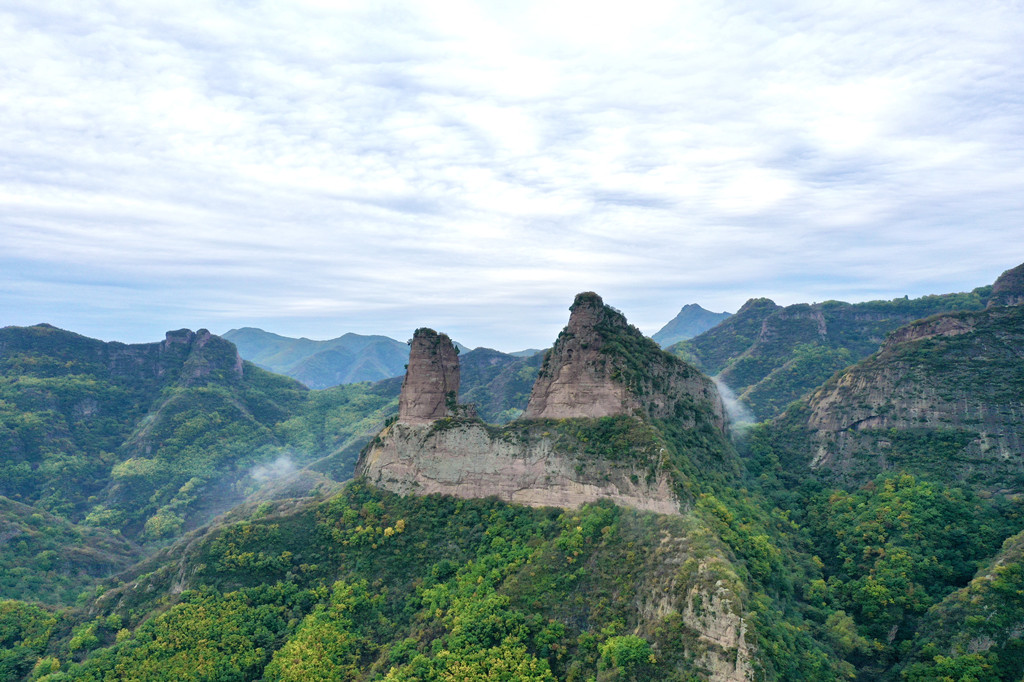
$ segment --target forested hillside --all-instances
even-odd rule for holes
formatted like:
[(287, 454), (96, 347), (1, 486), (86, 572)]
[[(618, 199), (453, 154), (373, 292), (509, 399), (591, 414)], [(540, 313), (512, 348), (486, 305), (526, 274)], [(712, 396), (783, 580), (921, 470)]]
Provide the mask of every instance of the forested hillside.
[(768, 299), (751, 299), (734, 315), (695, 338), (675, 345), (670, 350), (697, 363), (699, 367), (728, 385), (759, 420), (774, 418), (790, 403), (821, 384), (833, 374), (876, 351), (888, 333), (909, 322), (943, 312), (984, 309), (992, 286), (984, 286), (967, 293), (927, 296), (915, 299), (898, 299), (851, 304), (837, 301), (781, 307)]
[[(240, 361), (231, 344), (204, 332), (172, 332), (162, 344), (106, 344), (46, 326), (0, 329), (0, 578), (0, 680), (67, 680), (724, 680), (1019, 681), (1024, 674), (1024, 490), (1024, 383), (1022, 267), (969, 294), (904, 301), (783, 307), (757, 299), (686, 347), (711, 371), (752, 380), (743, 397), (796, 394), (798, 399), (773, 420), (726, 431), (706, 377), (660, 350), (590, 293), (576, 297), (573, 319), (547, 354), (520, 359), (485, 349), (461, 353), (462, 387), (443, 399), (444, 414), (420, 426), (381, 423), (397, 410), (401, 379), (315, 391)], [(668, 480), (667, 514), (640, 511), (599, 499), (576, 508), (518, 506), (491, 497), (397, 494), (349, 478), (356, 462), (393, 446), (394, 433), (415, 433), (398, 453), (408, 468), (443, 441), (453, 483), (481, 486), (472, 453), (573, 462), (558, 473), (591, 494), (651, 490)], [(805, 391), (798, 388), (841, 356), (849, 361)], [(957, 308), (897, 327), (896, 317)], [(455, 402), (479, 402), (478, 417)], [(556, 485), (541, 474), (530, 486)]]

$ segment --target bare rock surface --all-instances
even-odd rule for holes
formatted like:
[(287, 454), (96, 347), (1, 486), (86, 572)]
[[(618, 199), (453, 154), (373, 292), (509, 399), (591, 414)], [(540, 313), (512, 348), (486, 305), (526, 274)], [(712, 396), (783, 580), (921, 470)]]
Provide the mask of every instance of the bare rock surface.
[(410, 345), (410, 357), (399, 401), (399, 422), (413, 424), (426, 424), (449, 415), (453, 413), (457, 398), (460, 378), (460, 369), (457, 351), (448, 336), (426, 328), (416, 329)]
[(657, 344), (630, 325), (622, 314), (606, 305), (596, 293), (586, 292), (577, 295), (572, 306), (569, 322), (546, 357), (523, 416), (527, 419), (593, 418), (641, 412), (652, 418), (678, 418), (679, 403), (703, 402), (709, 405), (720, 428), (725, 429), (724, 408), (714, 384), (697, 370), (680, 359), (661, 351)]
[(597, 417), (626, 414), (639, 407), (639, 401), (627, 391), (626, 386), (613, 380), (613, 368), (601, 351), (605, 340), (598, 328), (602, 325), (625, 326), (623, 317), (621, 324), (616, 324), (622, 316), (607, 308), (600, 297), (592, 293), (577, 294), (571, 309), (570, 319), (545, 361), (545, 365), (534, 386), (529, 403), (524, 413), (523, 418), (552, 418)]
[(484, 424), (470, 422), (447, 425), (410, 424), (399, 421), (386, 429), (361, 460), (356, 473), (379, 487), (401, 494), (425, 495), (437, 493), (466, 498), (497, 497), (508, 502), (538, 507), (547, 506), (573, 508), (602, 499), (609, 499), (620, 505), (667, 514), (677, 514), (680, 507), (666, 474), (660, 470), (651, 478), (648, 468), (639, 465), (588, 460), (581, 456), (557, 451), (551, 439), (541, 431), (542, 425), (523, 434), (490, 431)]

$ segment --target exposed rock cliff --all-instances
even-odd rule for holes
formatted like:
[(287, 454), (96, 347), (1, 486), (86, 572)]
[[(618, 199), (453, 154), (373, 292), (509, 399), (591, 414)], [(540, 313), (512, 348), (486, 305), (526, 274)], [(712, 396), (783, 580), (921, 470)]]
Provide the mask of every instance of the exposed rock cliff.
[(1024, 304), (1024, 263), (1005, 272), (995, 281), (989, 301), (988, 306), (1010, 306)]
[(812, 465), (857, 478), (870, 478), (886, 468), (902, 467), (957, 479), (967, 479), (997, 490), (1024, 490), (1024, 396), (1019, 388), (1024, 384), (1024, 309), (1018, 306), (944, 315), (916, 322), (894, 332), (879, 352), (826, 383), (808, 399), (807, 423), (817, 449)]
[[(523, 418), (499, 429), (470, 418), (462, 406), (453, 405), (458, 385), (458, 361), (446, 336), (420, 329), (414, 339), (397, 423), (383, 431), (364, 453), (355, 472), (379, 486), (400, 493), (441, 493), (470, 498), (492, 496), (527, 505), (575, 507), (604, 498), (643, 510), (678, 513), (677, 479), (701, 470), (725, 472), (734, 469), (734, 454), (726, 443), (724, 411), (714, 384), (685, 362), (666, 353), (627, 322), (622, 314), (604, 305), (595, 293), (577, 295), (568, 325), (546, 357)], [(666, 420), (677, 442), (672, 448), (650, 420)], [(684, 462), (667, 463), (669, 449)]]
[(363, 457), (357, 471), (379, 487), (403, 494), (423, 495), (437, 493), (466, 498), (497, 497), (505, 501), (532, 506), (554, 506), (573, 508), (605, 498), (625, 506), (668, 514), (679, 512), (679, 504), (666, 473), (660, 466), (660, 453), (657, 442), (650, 434), (614, 461), (589, 455), (583, 442), (568, 430), (561, 432), (544, 430), (555, 427), (547, 422), (532, 423), (520, 422), (498, 429), (473, 421), (446, 423), (442, 421), (432, 425), (396, 423), (386, 429)]
[(597, 294), (588, 292), (577, 295), (572, 306), (569, 322), (545, 358), (523, 417), (560, 419), (583, 417), (591, 418), (640, 412), (652, 418), (676, 417), (681, 402), (701, 401), (711, 406), (720, 427), (724, 429), (724, 412), (720, 398), (712, 382), (688, 364), (667, 353), (629, 324), (621, 313), (605, 305)]
[(399, 401), (399, 422), (413, 424), (426, 424), (454, 413), (457, 399), (460, 375), (458, 354), (448, 336), (427, 328), (416, 329), (410, 345), (409, 362)]

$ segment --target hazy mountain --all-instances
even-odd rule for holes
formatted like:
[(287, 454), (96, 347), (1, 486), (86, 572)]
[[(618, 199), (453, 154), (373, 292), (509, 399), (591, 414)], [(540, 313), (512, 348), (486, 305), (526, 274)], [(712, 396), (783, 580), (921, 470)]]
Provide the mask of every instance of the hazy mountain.
[(708, 311), (697, 304), (686, 304), (675, 317), (651, 337), (655, 341), (664, 349), (680, 341), (692, 338), (714, 327), (732, 315), (728, 312), (716, 313)]
[(289, 338), (255, 328), (247, 327), (228, 331), (223, 337), (235, 344), (243, 358), (271, 371), (294, 378), (311, 388), (318, 389), (344, 384), (378, 380), (401, 375), (408, 356), (408, 344), (383, 336), (368, 336), (349, 333), (334, 339), (319, 341), (302, 338)]

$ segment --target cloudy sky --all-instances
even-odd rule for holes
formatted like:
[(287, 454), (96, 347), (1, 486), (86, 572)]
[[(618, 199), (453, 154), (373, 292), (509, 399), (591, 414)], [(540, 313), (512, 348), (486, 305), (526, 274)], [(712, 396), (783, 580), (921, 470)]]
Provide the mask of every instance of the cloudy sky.
[(1024, 5), (1019, 1), (789, 0), (638, 2), (424, 2), (53, 0), (0, 0), (0, 325), (47, 322), (94, 337), (134, 342), (159, 340), (167, 329), (256, 326), (285, 335), (327, 339), (350, 331), (408, 338), (418, 325), (443, 329), (467, 345), (511, 350), (548, 345), (565, 322), (574, 293), (593, 289), (651, 334), (688, 302), (733, 312), (750, 296), (769, 296), (781, 304), (836, 299), (852, 301), (970, 290), (1024, 260)]

